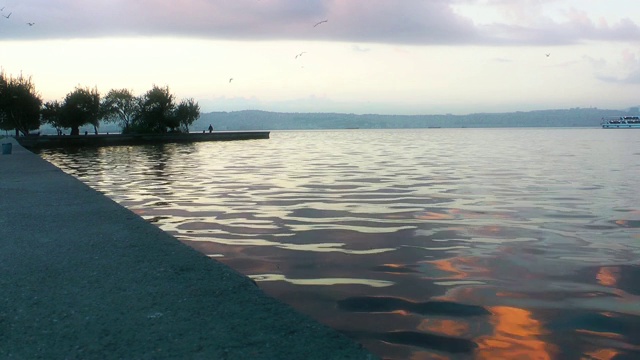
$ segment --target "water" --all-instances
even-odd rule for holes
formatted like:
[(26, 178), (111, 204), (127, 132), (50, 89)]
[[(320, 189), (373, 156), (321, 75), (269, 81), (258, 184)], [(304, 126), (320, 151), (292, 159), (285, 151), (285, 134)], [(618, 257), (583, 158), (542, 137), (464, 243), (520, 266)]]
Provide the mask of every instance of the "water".
[(273, 132), (268, 140), (120, 147), (42, 152), (42, 156), (198, 250), (254, 278), (266, 292), (356, 339), (378, 355), (391, 359), (640, 359), (640, 131), (589, 129), (426, 129), (422, 130), (365, 130)]

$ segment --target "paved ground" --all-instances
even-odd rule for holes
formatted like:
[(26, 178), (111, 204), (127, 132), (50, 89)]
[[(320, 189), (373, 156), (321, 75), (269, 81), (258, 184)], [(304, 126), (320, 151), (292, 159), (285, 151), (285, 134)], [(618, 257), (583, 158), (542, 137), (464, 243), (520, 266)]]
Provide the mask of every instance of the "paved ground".
[(20, 147), (14, 139), (4, 138), (1, 143), (13, 142), (12, 155), (0, 155), (0, 359), (323, 359), (373, 359), (372, 355), (343, 335), (296, 312), (290, 307), (266, 295), (246, 277), (181, 243), (176, 239), (40, 158)]

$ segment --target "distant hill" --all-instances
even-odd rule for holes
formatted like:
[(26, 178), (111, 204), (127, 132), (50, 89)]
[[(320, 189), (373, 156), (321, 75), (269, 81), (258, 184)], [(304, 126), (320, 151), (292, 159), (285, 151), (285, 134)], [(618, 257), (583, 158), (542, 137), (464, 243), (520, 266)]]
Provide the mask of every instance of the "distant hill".
[(573, 108), (558, 110), (544, 110), (524, 112), (498, 113), (481, 113), (465, 115), (387, 115), (365, 114), (361, 115), (337, 113), (286, 113), (252, 110), (202, 113), (200, 118), (190, 127), (192, 131), (202, 131), (212, 124), (215, 130), (300, 130), (360, 128), (364, 129), (425, 128), (436, 127), (449, 128), (524, 127), (598, 127), (602, 116), (631, 115), (638, 115), (638, 108), (632, 108), (628, 110), (608, 110), (593, 108)]
[[(526, 127), (598, 127), (603, 116), (631, 115), (639, 116), (638, 106), (627, 110), (609, 110), (593, 108), (578, 108), (554, 110), (543, 110), (524, 112), (496, 113), (481, 113), (465, 115), (392, 115), (328, 113), (287, 113), (252, 110), (202, 113), (199, 119), (190, 127), (191, 131), (199, 132), (207, 129), (211, 123), (215, 130), (296, 130), (360, 128), (364, 129), (425, 128), (436, 127), (449, 128)], [(120, 128), (114, 124), (100, 124), (100, 133), (120, 133)], [(40, 127), (41, 134), (55, 134), (56, 130), (47, 124)], [(93, 133), (93, 126), (81, 127), (81, 133), (87, 132)]]

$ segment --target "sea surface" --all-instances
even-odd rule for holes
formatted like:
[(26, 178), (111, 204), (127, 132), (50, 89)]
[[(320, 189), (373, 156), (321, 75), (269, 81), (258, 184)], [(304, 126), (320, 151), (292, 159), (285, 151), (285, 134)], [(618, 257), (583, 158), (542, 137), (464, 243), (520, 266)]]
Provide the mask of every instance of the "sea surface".
[(200, 251), (255, 279), (264, 291), (353, 338), (384, 359), (640, 359), (640, 130), (606, 130), (598, 128), (506, 128), (498, 129), (463, 129), (276, 131), (266, 140), (42, 151), (41, 156)]

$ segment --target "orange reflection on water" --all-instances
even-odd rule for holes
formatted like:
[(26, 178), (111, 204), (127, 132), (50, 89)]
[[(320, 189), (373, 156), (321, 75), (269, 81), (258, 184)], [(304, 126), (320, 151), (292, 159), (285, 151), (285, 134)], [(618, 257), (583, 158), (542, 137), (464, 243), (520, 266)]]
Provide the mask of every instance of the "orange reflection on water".
[(413, 352), (409, 358), (409, 360), (448, 360), (452, 359), (450, 357), (430, 352), (416, 351), (418, 352)]
[(445, 258), (428, 262), (432, 264), (439, 270), (452, 274), (453, 275), (447, 278), (457, 279), (464, 279), (468, 277), (468, 273), (458, 269), (458, 262), (461, 262), (461, 258)]
[(490, 322), (494, 327), (494, 332), (492, 335), (480, 337), (477, 341), (479, 347), (476, 351), (476, 355), (477, 359), (539, 359), (541, 360), (552, 359), (557, 351), (555, 346), (547, 343), (540, 337), (547, 333), (540, 321), (534, 319), (531, 312), (523, 309), (505, 306), (496, 306), (487, 308), (493, 315)]
[(438, 270), (448, 273), (449, 275), (445, 277), (437, 277), (440, 279), (469, 279), (471, 276), (467, 270), (472, 271), (474, 277), (480, 276), (489, 272), (489, 270), (479, 265), (476, 257), (459, 257), (447, 258), (430, 261), (425, 261), (425, 263), (431, 264)]
[(615, 286), (620, 276), (620, 267), (600, 267), (598, 272), (596, 278), (601, 285), (608, 286)]
[(422, 331), (431, 332), (449, 336), (454, 337), (463, 337), (469, 333), (469, 324), (462, 321), (459, 321), (447, 319), (425, 319), (419, 324), (417, 328)]
[(409, 312), (405, 310), (394, 310), (389, 313), (402, 316), (409, 316), (413, 315)]
[(599, 349), (594, 351), (585, 353), (585, 356), (581, 358), (587, 360), (610, 360), (614, 358), (614, 357), (620, 353), (616, 350), (612, 349)]
[(400, 264), (386, 263), (381, 265), (386, 270), (390, 272), (398, 271), (399, 272), (405, 272), (409, 270), (411, 270), (404, 264)]

